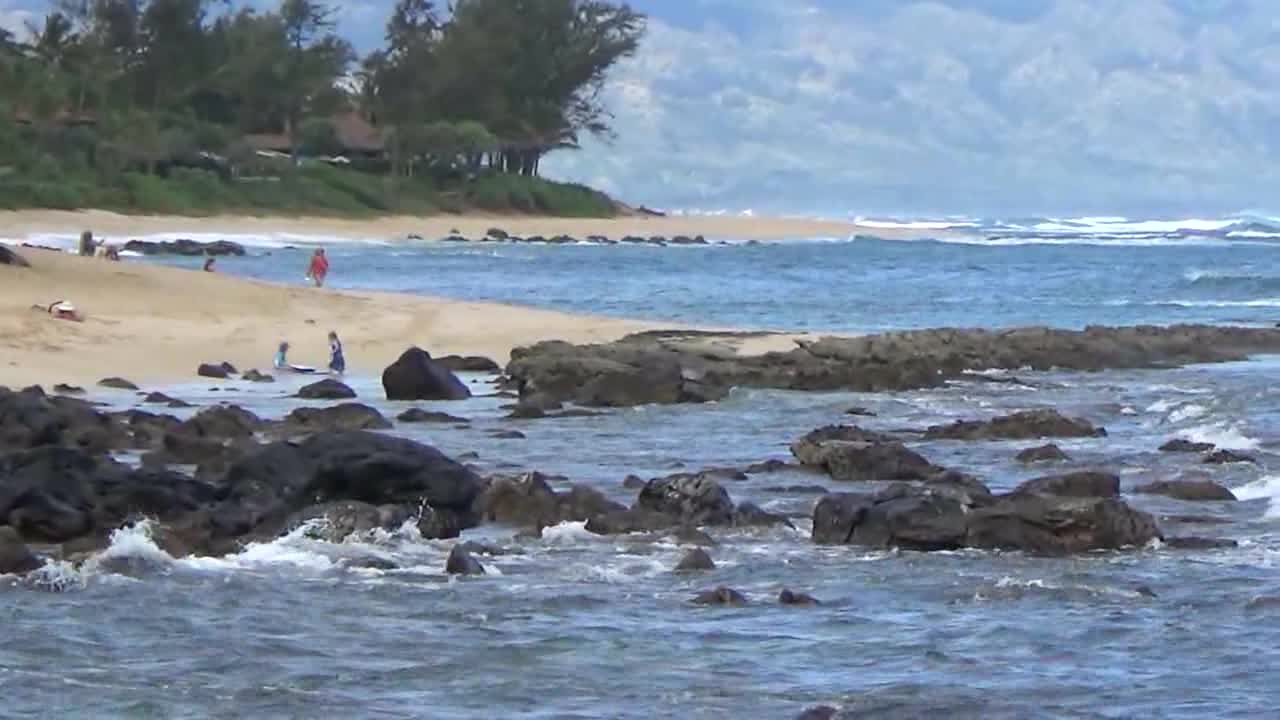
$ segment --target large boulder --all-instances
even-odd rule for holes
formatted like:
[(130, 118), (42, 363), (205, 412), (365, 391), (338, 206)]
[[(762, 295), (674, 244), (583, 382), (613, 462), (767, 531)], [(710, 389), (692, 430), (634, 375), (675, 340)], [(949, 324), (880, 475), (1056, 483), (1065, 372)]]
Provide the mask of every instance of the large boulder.
[(1230, 489), (1210, 480), (1173, 480), (1154, 482), (1137, 487), (1134, 492), (1144, 494), (1160, 495), (1186, 501), (1236, 501), (1237, 497)]
[(501, 372), (501, 366), (490, 358), (479, 356), (466, 356), (451, 355), (434, 359), (437, 364), (453, 372), (466, 372), (496, 374)]
[(1134, 510), (1118, 498), (1072, 498), (1030, 493), (1017, 493), (973, 502), (935, 488), (899, 484), (876, 494), (834, 494), (823, 497), (814, 509), (812, 537), (819, 544), (843, 544), (926, 551), (973, 548), (1027, 551), (1031, 553), (1054, 555), (1141, 546), (1162, 536), (1151, 515)]
[(234, 405), (225, 406), (215, 406), (203, 409), (189, 419), (181, 423), (174, 431), (199, 438), (225, 440), (249, 440), (265, 426), (264, 422), (251, 412)]
[(1015, 440), (1045, 438), (1078, 438), (1101, 437), (1106, 435), (1105, 429), (1096, 427), (1086, 420), (1067, 417), (1052, 408), (1021, 412), (984, 421), (957, 421), (950, 424), (930, 427), (925, 432), (925, 439), (974, 440), (1005, 439)]
[(382, 382), (388, 400), (443, 400), (450, 401), (471, 398), (471, 391), (450, 370), (433, 360), (427, 351), (413, 347), (404, 352), (398, 359), (383, 371)]
[(479, 476), (431, 447), (401, 438), (363, 431), (346, 432), (321, 432), (296, 443), (271, 443), (231, 465), (226, 474), (227, 500), (218, 516), (217, 532), (228, 535), (242, 535), (261, 527), (277, 532), (284, 517), (308, 505), (338, 501), (357, 501), (373, 505), (404, 505), (440, 516), (440, 526), (459, 531), (475, 525), (478, 519), (471, 508), (484, 486)]
[(802, 465), (824, 471), (837, 481), (924, 481), (939, 475), (946, 470), (935, 465), (903, 444), (883, 434), (865, 431), (855, 427), (820, 428), (792, 444), (791, 451)]

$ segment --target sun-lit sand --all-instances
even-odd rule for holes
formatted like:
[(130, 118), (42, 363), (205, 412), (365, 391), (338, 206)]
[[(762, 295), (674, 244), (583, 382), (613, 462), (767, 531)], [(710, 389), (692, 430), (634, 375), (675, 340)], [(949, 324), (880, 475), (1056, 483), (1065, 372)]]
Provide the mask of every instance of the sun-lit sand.
[[(0, 385), (92, 384), (108, 376), (121, 376), (142, 384), (190, 381), (200, 363), (229, 361), (239, 368), (268, 370), (277, 342), (286, 338), (292, 345), (290, 361), (324, 367), (327, 360), (327, 331), (336, 330), (345, 343), (349, 373), (377, 374), (409, 346), (418, 345), (435, 354), (483, 354), (505, 364), (512, 348), (552, 338), (578, 343), (610, 341), (634, 332), (672, 326), (635, 321), (578, 315), (500, 304), (468, 302), (390, 293), (350, 292), (271, 284), (218, 274), (143, 264), (139, 261), (111, 262), (44, 250), (17, 248), (32, 268), (0, 267)], [(66, 299), (88, 315), (83, 323), (57, 319), (30, 306), (47, 304)], [(742, 350), (753, 353), (793, 347), (789, 337), (752, 338)]]
[(398, 239), (413, 235), (434, 239), (457, 232), (469, 237), (481, 237), (494, 226), (522, 236), (539, 235), (549, 237), (565, 235), (580, 237), (599, 235), (617, 239), (627, 235), (653, 236), (702, 235), (708, 238), (758, 240), (815, 237), (845, 237), (862, 232), (890, 238), (919, 236), (923, 231), (887, 228), (867, 228), (851, 222), (795, 218), (760, 218), (737, 215), (633, 216), (604, 219), (546, 218), (525, 216), (443, 215), (424, 217), (390, 217), (353, 220), (318, 218), (219, 216), (203, 218), (123, 215), (101, 211), (66, 211), (28, 210), (0, 212), (0, 234), (17, 238), (33, 233), (77, 234), (86, 228), (104, 236), (123, 237), (162, 233), (293, 233), (349, 238)]

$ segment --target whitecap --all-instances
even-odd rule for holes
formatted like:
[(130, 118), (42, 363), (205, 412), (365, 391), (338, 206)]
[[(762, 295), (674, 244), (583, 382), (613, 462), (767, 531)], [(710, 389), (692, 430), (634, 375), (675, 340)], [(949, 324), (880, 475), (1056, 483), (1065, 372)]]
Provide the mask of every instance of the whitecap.
[(1239, 426), (1222, 423), (1197, 426), (1180, 433), (1180, 438), (1196, 443), (1209, 443), (1219, 448), (1239, 451), (1259, 449), (1259, 441), (1245, 434)]

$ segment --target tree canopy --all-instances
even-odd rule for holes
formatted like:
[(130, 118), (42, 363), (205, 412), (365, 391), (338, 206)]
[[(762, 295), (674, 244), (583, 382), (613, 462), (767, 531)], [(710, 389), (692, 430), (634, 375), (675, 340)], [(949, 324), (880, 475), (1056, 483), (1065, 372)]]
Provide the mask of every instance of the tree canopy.
[(124, 171), (161, 174), (185, 156), (216, 155), (236, 159), (262, 138), (283, 138), (294, 158), (351, 150), (358, 131), (335, 123), (335, 117), (356, 117), (365, 125), (367, 164), (394, 179), (429, 172), (471, 176), (484, 172), (536, 175), (541, 157), (560, 148), (575, 148), (585, 135), (611, 136), (611, 117), (600, 93), (611, 68), (638, 50), (646, 19), (624, 3), (599, 0), (398, 0), (386, 24), (384, 45), (360, 58), (336, 29), (336, 1), (283, 0), (274, 11), (235, 10), (227, 0), (53, 0), (51, 13), (20, 34), (0, 30), (0, 168), (21, 172), (87, 167), (105, 177)]

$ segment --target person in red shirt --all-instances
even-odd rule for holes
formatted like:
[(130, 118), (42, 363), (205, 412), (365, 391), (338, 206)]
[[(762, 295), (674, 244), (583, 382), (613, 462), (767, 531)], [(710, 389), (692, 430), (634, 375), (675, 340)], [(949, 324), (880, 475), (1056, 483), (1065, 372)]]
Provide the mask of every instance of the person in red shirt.
[(307, 271), (306, 277), (314, 282), (316, 287), (322, 287), (329, 268), (329, 264), (323, 248), (315, 250)]

